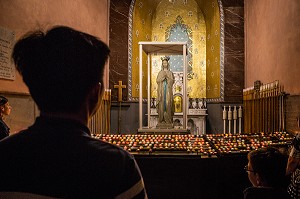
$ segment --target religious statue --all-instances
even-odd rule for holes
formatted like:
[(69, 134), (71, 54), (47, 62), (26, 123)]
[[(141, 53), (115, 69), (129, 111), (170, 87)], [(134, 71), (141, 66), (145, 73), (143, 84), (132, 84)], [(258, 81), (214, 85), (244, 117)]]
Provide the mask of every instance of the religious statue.
[(158, 121), (157, 128), (173, 128), (173, 118), (174, 112), (173, 93), (174, 75), (170, 70), (169, 59), (171, 58), (167, 57), (163, 57), (161, 58), (162, 62), (161, 70), (158, 74), (156, 81), (158, 85), (157, 92), (157, 106), (156, 106), (158, 114)]

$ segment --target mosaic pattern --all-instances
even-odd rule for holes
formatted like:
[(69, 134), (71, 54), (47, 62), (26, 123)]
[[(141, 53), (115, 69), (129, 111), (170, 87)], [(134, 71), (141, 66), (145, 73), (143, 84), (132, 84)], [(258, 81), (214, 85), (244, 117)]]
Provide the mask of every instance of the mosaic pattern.
[[(191, 28), (184, 24), (184, 20), (183, 22), (181, 15), (176, 18), (175, 24), (172, 25), (166, 29), (166, 38), (165, 40), (169, 42), (187, 42), (187, 47), (188, 53), (187, 57), (188, 65), (188, 80), (193, 79), (194, 74), (193, 71), (192, 56), (193, 52), (192, 47), (193, 47), (192, 36), (192, 32)], [(183, 56), (181, 55), (172, 55), (170, 56), (170, 60), (169, 62), (171, 67), (171, 71), (176, 72), (183, 72)]]

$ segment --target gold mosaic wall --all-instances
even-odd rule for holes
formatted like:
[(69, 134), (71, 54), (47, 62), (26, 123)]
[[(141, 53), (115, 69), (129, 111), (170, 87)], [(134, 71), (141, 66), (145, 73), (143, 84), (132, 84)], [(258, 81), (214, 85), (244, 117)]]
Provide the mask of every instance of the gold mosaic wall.
[[(139, 47), (138, 42), (143, 41), (151, 41), (152, 23), (152, 6), (147, 1), (141, 0), (136, 0), (133, 13), (132, 36), (132, 67), (131, 65), (132, 73), (132, 98), (139, 98)], [(143, 75), (142, 74), (143, 82), (143, 98), (147, 98), (147, 87), (146, 89), (148, 75), (147, 70), (147, 57), (146, 53), (143, 53), (143, 71), (142, 69)]]
[[(137, 0), (134, 7), (133, 16), (132, 41), (132, 98), (138, 98), (139, 94), (139, 50), (138, 41), (166, 41), (166, 30), (176, 23), (178, 16), (182, 17), (182, 23), (189, 27), (191, 31), (192, 48), (188, 49), (192, 55), (192, 66), (194, 75), (192, 79), (188, 81), (187, 90), (190, 98), (216, 98), (220, 97), (220, 19), (217, 0), (195, 1), (196, 0), (183, 1), (175, 0), (171, 1), (167, 0), (162, 0), (157, 4), (153, 3), (154, 1)], [(161, 66), (161, 61), (159, 56), (152, 56), (152, 64), (155, 60), (158, 64), (151, 67), (151, 97), (156, 97), (156, 78)], [(146, 63), (147, 57), (145, 53), (143, 56), (143, 98), (147, 97), (147, 65)]]
[(209, 1), (200, 1), (200, 7), (204, 8), (203, 13), (206, 20), (206, 56), (206, 94), (206, 98), (220, 98), (220, 85), (221, 87), (220, 80), (220, 13), (218, 4), (218, 0), (211, 0)]

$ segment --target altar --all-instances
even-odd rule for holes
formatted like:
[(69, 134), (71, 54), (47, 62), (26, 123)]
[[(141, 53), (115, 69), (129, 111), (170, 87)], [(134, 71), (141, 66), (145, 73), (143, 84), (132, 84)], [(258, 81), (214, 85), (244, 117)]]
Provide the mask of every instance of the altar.
[[(206, 123), (207, 109), (189, 109), (187, 116), (187, 128), (189, 132), (190, 133), (194, 135), (202, 135), (206, 134)], [(183, 114), (181, 113), (175, 113), (173, 117), (174, 129), (178, 129), (182, 128), (183, 124)], [(150, 126), (157, 126), (158, 114), (155, 108), (151, 108), (150, 117)]]

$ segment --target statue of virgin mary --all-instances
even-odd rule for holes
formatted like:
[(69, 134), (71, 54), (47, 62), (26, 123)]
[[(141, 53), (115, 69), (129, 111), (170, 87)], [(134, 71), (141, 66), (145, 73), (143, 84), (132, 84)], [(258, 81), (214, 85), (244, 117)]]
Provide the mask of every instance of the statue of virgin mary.
[(171, 58), (167, 57), (163, 57), (161, 58), (162, 62), (161, 70), (158, 74), (156, 81), (158, 85), (157, 92), (157, 103), (158, 121), (157, 128), (173, 128), (173, 118), (174, 112), (173, 93), (174, 75), (170, 70), (169, 59)]

